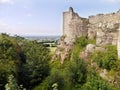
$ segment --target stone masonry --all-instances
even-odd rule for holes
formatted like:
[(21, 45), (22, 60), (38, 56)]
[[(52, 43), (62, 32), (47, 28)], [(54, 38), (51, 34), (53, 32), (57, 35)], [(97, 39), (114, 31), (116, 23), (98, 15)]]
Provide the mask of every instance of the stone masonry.
[(84, 18), (80, 17), (77, 13), (74, 12), (72, 6), (71, 8), (70, 6), (69, 11), (63, 12), (63, 36), (65, 36), (64, 42), (68, 43), (69, 44), (74, 42), (76, 37), (85, 36), (86, 36), (90, 39), (96, 39), (96, 45), (100, 46), (103, 45), (117, 45), (118, 49), (118, 57), (120, 57), (120, 10), (114, 13), (104, 14), (98, 14), (94, 16), (89, 16), (88, 18)]
[(80, 17), (77, 13), (74, 12), (72, 6), (71, 8), (70, 6), (69, 11), (65, 12), (63, 12), (63, 35), (65, 38), (64, 42), (68, 44), (71, 43), (73, 43), (74, 42), (76, 37), (85, 36), (87, 36), (87, 32), (88, 30), (87, 26), (88, 22), (88, 19)]
[[(71, 48), (72, 50), (72, 47), (74, 43), (76, 38), (78, 37), (85, 36), (89, 38), (87, 39), (96, 39), (96, 44), (97, 46), (106, 45), (117, 45), (118, 51), (118, 58), (120, 58), (120, 10), (115, 13), (105, 14), (98, 14), (94, 16), (89, 16), (88, 18), (84, 18), (80, 17), (77, 13), (76, 14), (71, 6), (69, 9), (69, 11), (63, 12), (63, 35), (61, 40), (60, 41), (60, 46), (59, 44), (58, 48), (55, 53), (55, 56), (57, 56), (59, 55), (61, 59), (63, 58), (62, 56), (66, 57), (67, 53)], [(61, 52), (59, 48), (61, 48), (66, 51)], [(63, 62), (65, 58), (62, 60), (62, 64)]]
[(120, 29), (119, 27), (118, 34), (118, 41), (117, 45), (118, 55), (119, 60), (120, 58)]

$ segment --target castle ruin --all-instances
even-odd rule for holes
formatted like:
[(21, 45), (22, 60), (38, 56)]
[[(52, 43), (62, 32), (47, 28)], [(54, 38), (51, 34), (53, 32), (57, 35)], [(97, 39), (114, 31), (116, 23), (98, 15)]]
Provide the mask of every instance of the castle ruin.
[[(88, 18), (84, 18), (80, 17), (77, 13), (76, 14), (71, 6), (69, 9), (69, 11), (63, 12), (63, 36), (61, 37), (65, 37), (61, 39), (59, 48), (61, 47), (65, 48), (65, 49), (69, 47), (69, 45), (70, 45), (75, 42), (75, 38), (78, 37), (85, 36), (89, 38), (87, 39), (96, 39), (96, 44), (97, 46), (106, 45), (117, 45), (118, 54), (118, 58), (120, 58), (120, 10), (115, 13), (105, 14), (98, 14), (94, 16), (89, 16)], [(57, 51), (58, 52), (59, 52), (58, 48)], [(68, 50), (69, 52), (69, 49)]]
[(88, 27), (87, 29), (88, 19), (80, 17), (77, 13), (74, 12), (72, 6), (71, 8), (70, 6), (69, 11), (65, 12), (63, 12), (63, 36), (65, 36), (65, 38), (64, 42), (69, 43), (67, 44), (72, 43), (75, 41), (75, 37), (86, 36), (87, 34), (88, 29), (87, 31)]

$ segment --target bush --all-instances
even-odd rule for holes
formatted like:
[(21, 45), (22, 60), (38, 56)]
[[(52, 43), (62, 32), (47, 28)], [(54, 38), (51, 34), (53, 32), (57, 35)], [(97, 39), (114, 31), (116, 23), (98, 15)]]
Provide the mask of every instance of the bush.
[(87, 82), (82, 86), (81, 90), (118, 90), (118, 89), (113, 87), (113, 86), (110, 85), (99, 76), (97, 75), (93, 68), (92, 68), (88, 70), (87, 77)]
[(88, 43), (88, 41), (86, 37), (83, 36), (79, 38), (76, 38), (76, 44), (78, 44), (81, 48), (85, 47)]
[[(41, 84), (33, 89), (36, 90), (54, 90), (54, 88), (57, 88), (59, 90), (64, 90), (64, 81), (65, 83), (63, 75), (61, 73), (58, 69), (54, 69), (51, 71), (51, 75), (47, 77), (45, 81)], [(57, 86), (56, 87), (56, 85), (57, 85)]]
[(115, 46), (106, 46), (106, 51), (102, 52), (103, 51), (96, 51), (92, 56), (92, 60), (96, 62), (99, 66), (99, 67), (104, 68), (108, 70), (110, 70), (115, 68), (115, 64), (117, 60), (117, 51)]
[(83, 60), (76, 56), (73, 56), (73, 60), (71, 60), (66, 69), (68, 70), (66, 70), (67, 72), (66, 78), (68, 79), (68, 83), (74, 87), (78, 87), (76, 88), (80, 87), (78, 86), (84, 84), (86, 81), (86, 66)]

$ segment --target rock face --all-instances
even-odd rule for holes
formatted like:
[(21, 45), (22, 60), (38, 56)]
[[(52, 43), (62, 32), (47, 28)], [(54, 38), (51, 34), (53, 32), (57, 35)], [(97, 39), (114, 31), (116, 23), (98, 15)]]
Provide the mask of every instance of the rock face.
[[(90, 39), (96, 39), (96, 44), (97, 46), (106, 45), (117, 45), (118, 49), (118, 56), (120, 59), (120, 10), (115, 13), (105, 14), (99, 14), (95, 16), (89, 16), (88, 18), (84, 18), (80, 17), (77, 13), (76, 14), (71, 6), (69, 9), (69, 11), (63, 12), (63, 35), (57, 50), (56, 51), (55, 56), (59, 56), (61, 58), (62, 62), (63, 64), (63, 62), (66, 57), (68, 53), (72, 48), (74, 44), (75, 40), (76, 37), (87, 36), (89, 40)], [(87, 47), (88, 51), (89, 51), (93, 50), (94, 46), (92, 45), (88, 45)], [(60, 48), (63, 48), (64, 52), (63, 54), (60, 50)]]
[(80, 57), (85, 60), (87, 60), (89, 55), (90, 54), (94, 53), (95, 49), (96, 49), (96, 45), (92, 44), (88, 44), (86, 47), (86, 49), (82, 52), (80, 53)]
[(65, 37), (63, 36), (62, 36), (59, 42), (61, 44), (58, 45), (54, 55), (52, 58), (52, 61), (59, 59), (62, 60), (60, 61), (62, 65), (63, 64), (65, 59), (69, 56), (69, 51), (73, 48), (73, 44), (72, 43), (70, 44), (71, 43), (67, 44), (65, 41)]
[(93, 53), (95, 51), (95, 47), (97, 47), (93, 44), (88, 44), (86, 47), (87, 52)]

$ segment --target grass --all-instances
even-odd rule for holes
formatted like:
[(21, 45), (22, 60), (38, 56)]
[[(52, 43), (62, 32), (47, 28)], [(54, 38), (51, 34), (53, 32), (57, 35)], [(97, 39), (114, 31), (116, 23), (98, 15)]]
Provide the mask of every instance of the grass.
[(48, 47), (50, 50), (50, 54), (53, 55), (57, 47)]

